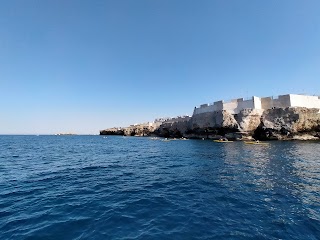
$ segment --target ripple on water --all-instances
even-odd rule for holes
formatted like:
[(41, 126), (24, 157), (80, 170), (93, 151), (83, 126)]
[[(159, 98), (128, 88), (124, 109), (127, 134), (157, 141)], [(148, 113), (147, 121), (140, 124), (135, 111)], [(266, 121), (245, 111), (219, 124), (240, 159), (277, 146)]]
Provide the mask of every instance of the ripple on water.
[(257, 148), (238, 142), (227, 146), (215, 144), (209, 141), (175, 141), (165, 143), (144, 138), (134, 138), (110, 137), (103, 139), (99, 136), (43, 136), (39, 137), (25, 136), (0, 136), (0, 239), (7, 239), (319, 239), (320, 233), (320, 179), (319, 144), (294, 142), (273, 142), (266, 148)]

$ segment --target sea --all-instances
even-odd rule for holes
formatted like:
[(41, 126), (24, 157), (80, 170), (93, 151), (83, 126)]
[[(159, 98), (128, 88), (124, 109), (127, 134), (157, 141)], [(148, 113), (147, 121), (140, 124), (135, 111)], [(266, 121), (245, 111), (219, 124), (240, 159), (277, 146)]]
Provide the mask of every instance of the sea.
[(242, 141), (223, 143), (218, 143), (211, 140), (176, 140), (166, 141), (144, 137), (100, 136), (4, 136), (0, 137), (0, 239), (161, 239), (302, 239), (315, 240), (320, 238), (320, 142), (294, 141), (272, 141), (265, 145), (246, 144)]

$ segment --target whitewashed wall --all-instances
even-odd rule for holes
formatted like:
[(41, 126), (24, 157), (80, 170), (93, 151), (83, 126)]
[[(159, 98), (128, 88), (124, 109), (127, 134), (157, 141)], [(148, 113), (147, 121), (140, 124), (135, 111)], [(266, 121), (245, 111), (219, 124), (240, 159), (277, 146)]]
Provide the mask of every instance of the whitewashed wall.
[(290, 94), (290, 99), (291, 107), (300, 107), (315, 108), (319, 108), (320, 110), (320, 100), (318, 96), (310, 96), (302, 95)]
[(264, 97), (260, 99), (261, 101), (261, 109), (271, 109), (273, 107), (272, 102), (273, 101), (272, 97)]
[(241, 102), (240, 101), (237, 109), (237, 113), (239, 113), (241, 110), (249, 108), (254, 108), (254, 103), (252, 99), (248, 100), (246, 100)]
[(197, 108), (196, 109), (195, 107), (194, 114), (199, 114), (208, 112), (212, 112), (217, 111), (216, 106), (214, 105), (208, 105), (206, 106), (202, 105), (201, 107)]
[(261, 98), (254, 96), (252, 98), (253, 104), (253, 108), (256, 109), (262, 109), (262, 107)]
[(230, 101), (232, 102), (223, 103), (223, 110), (225, 110), (230, 113), (233, 114), (239, 113), (237, 111), (238, 106), (238, 102), (236, 101)]
[(272, 102), (272, 107), (277, 108), (284, 108), (289, 107), (291, 106), (290, 99), (290, 95), (280, 95), (277, 99), (273, 99)]
[(218, 101), (213, 104), (204, 104), (194, 110), (194, 114), (198, 114), (202, 113), (218, 111), (225, 110), (232, 114), (238, 114), (241, 110), (249, 108), (254, 109), (263, 109), (278, 108), (295, 107), (320, 108), (320, 97), (316, 96), (311, 96), (291, 94), (281, 95), (276, 98), (268, 97), (262, 98), (254, 96), (249, 100), (243, 100), (242, 98), (233, 100), (229, 102)]

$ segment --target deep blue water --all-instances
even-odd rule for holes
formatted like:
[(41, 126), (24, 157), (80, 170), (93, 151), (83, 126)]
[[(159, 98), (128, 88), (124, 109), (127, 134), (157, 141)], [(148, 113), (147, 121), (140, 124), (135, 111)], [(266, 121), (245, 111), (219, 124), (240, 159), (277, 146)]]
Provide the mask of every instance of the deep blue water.
[(241, 142), (227, 143), (219, 143), (197, 140), (165, 142), (148, 138), (87, 136), (0, 136), (0, 239), (245, 239), (320, 239), (320, 142), (271, 142), (268, 146), (248, 145)]

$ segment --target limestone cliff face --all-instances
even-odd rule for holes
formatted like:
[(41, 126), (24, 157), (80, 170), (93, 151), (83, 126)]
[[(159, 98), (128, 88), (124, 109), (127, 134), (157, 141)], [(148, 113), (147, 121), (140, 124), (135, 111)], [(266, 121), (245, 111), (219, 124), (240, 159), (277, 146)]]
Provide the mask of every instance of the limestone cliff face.
[(118, 128), (111, 128), (103, 130), (100, 131), (100, 135), (115, 135), (134, 136), (148, 136), (152, 134), (157, 128), (158, 126), (151, 125), (145, 124), (135, 124), (137, 125), (132, 125), (128, 127)]
[(189, 120), (185, 120), (187, 121), (171, 122), (167, 123), (165, 122), (162, 124), (161, 124), (159, 128), (155, 131), (156, 135), (163, 137), (172, 137), (179, 138), (184, 136), (184, 135), (188, 130)]
[(219, 111), (207, 113), (203, 113), (199, 114), (193, 116), (190, 121), (189, 128), (193, 129), (200, 128), (219, 128), (232, 129), (236, 129), (238, 128), (238, 124), (233, 115), (223, 110), (224, 111)]
[(237, 121), (239, 127), (239, 131), (243, 132), (252, 133), (255, 131), (260, 124), (261, 117), (263, 113), (263, 110), (259, 109), (244, 109), (235, 117)]
[(176, 137), (199, 138), (219, 138), (226, 133), (235, 132), (238, 128), (238, 124), (233, 115), (225, 111), (216, 111), (218, 112), (204, 113), (195, 115), (191, 118), (184, 120), (186, 121), (172, 122), (168, 123), (164, 122), (157, 131), (159, 136), (170, 137)]
[(145, 136), (156, 135), (164, 137), (210, 138), (219, 138), (223, 136), (234, 139), (246, 139), (254, 137), (255, 139), (266, 140), (315, 139), (320, 139), (320, 116), (319, 109), (297, 108), (276, 108), (267, 110), (247, 109), (242, 110), (239, 114), (234, 115), (224, 111), (218, 111), (214, 112), (197, 114), (190, 118), (177, 118), (177, 121), (173, 120), (161, 122), (163, 124), (153, 125), (141, 124), (135, 125), (125, 128), (113, 128), (100, 131), (100, 134), (136, 136)]
[(214, 139), (223, 136), (233, 139), (248, 139), (253, 138), (263, 140), (272, 140), (311, 139), (319, 139), (320, 135), (320, 114), (318, 109), (296, 108), (278, 108), (267, 110), (251, 109), (244, 109), (238, 114), (234, 115), (224, 111), (205, 113), (194, 115), (191, 119), (186, 122), (180, 122), (160, 125), (159, 135), (168, 137), (172, 136), (177, 137), (182, 136), (192, 138), (210, 138)]
[(204, 128), (220, 128), (239, 131), (246, 132), (252, 132), (258, 127), (260, 123), (260, 119), (263, 112), (263, 110), (253, 109), (243, 109), (239, 114), (235, 115), (231, 114), (226, 111), (219, 111), (210, 113), (206, 113), (198, 114), (192, 117), (191, 122), (191, 128), (197, 128), (195, 127)]
[(123, 129), (121, 128), (111, 128), (103, 130), (100, 131), (100, 135), (123, 135), (124, 133)]
[(320, 135), (320, 116), (319, 109), (315, 109), (303, 108), (298, 107), (296, 108), (280, 108), (265, 110), (261, 118), (261, 122), (259, 126), (255, 131), (254, 136), (261, 139), (275, 139), (279, 140), (302, 139), (318, 139)]

